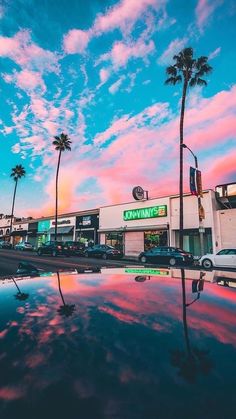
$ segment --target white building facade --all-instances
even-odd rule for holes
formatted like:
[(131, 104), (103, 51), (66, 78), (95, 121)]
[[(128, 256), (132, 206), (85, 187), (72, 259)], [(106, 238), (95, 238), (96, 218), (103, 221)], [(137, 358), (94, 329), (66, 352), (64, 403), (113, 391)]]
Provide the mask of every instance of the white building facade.
[[(123, 204), (108, 206), (100, 208), (99, 225), (100, 243), (112, 245), (122, 250), (126, 256), (138, 256), (140, 252), (154, 246), (166, 245), (179, 247), (179, 196), (169, 196), (160, 198), (138, 201)], [(203, 222), (204, 253), (220, 250), (221, 242), (218, 211), (219, 207), (216, 201), (214, 191), (208, 190), (203, 193), (202, 203), (205, 213), (205, 218)], [(198, 201), (196, 197), (186, 193), (184, 196), (184, 249), (191, 252), (195, 255), (200, 255), (200, 239), (199, 228)]]

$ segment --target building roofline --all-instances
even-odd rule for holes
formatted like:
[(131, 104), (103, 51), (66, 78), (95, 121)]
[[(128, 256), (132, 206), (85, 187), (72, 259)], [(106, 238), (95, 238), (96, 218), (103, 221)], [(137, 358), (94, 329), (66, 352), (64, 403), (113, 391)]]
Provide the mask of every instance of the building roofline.
[[(58, 218), (65, 217), (81, 216), (86, 215), (99, 214), (99, 208), (94, 208), (96, 209), (83, 210), (74, 212), (58, 214)], [(32, 223), (40, 221), (50, 220), (55, 219), (55, 213), (54, 215), (46, 216), (38, 218), (35, 218), (28, 221), (30, 223)]]
[[(143, 200), (138, 201), (135, 200), (127, 202), (114, 204), (102, 206), (101, 205), (100, 209), (105, 208), (111, 207), (114, 206), (118, 206), (132, 204), (135, 202), (143, 202), (152, 201), (157, 199), (172, 198), (179, 198), (179, 194), (174, 194), (176, 195), (169, 195), (159, 196)], [(205, 194), (211, 191), (215, 193), (216, 192), (212, 189), (210, 188), (202, 191), (204, 192), (202, 193), (206, 193)], [(183, 196), (194, 196), (190, 193), (184, 193)]]

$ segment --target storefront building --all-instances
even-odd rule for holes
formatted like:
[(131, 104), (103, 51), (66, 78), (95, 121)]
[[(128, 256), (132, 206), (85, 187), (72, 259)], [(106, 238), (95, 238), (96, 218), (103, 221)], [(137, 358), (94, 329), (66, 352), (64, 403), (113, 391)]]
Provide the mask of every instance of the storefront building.
[(49, 233), (50, 225), (50, 219), (44, 219), (42, 220), (38, 220), (37, 234), (36, 247), (37, 248), (47, 241), (48, 241), (50, 237)]
[(0, 214), (0, 241), (10, 241), (10, 232), (11, 216), (9, 215)]
[[(62, 217), (58, 217), (57, 228), (57, 241), (73, 241), (74, 239), (75, 228), (76, 218), (75, 216), (71, 217), (65, 215), (61, 218)], [(50, 228), (48, 232), (48, 233), (50, 237), (49, 239), (53, 241), (55, 240), (55, 219), (51, 219), (53, 220), (50, 220)]]
[[(165, 197), (132, 202), (125, 204), (114, 205), (100, 208), (100, 218), (99, 227), (100, 243), (105, 244), (109, 244), (123, 251), (126, 256), (133, 256), (137, 257), (141, 252), (155, 246), (179, 246), (179, 196)], [(200, 242), (198, 208), (198, 202), (196, 197), (191, 195), (186, 194), (184, 197), (184, 249), (191, 252), (195, 255), (200, 255)], [(204, 239), (204, 251), (207, 252), (217, 250), (219, 245), (219, 235), (216, 210), (217, 206), (214, 192), (210, 190), (203, 193), (202, 203), (204, 208), (205, 214), (203, 233)]]
[(12, 231), (11, 236), (13, 238), (12, 241), (13, 245), (15, 245), (26, 240), (28, 233), (28, 227), (29, 223), (19, 222), (21, 223), (14, 223), (12, 227)]
[(90, 210), (82, 212), (80, 214), (76, 216), (76, 230), (75, 237), (76, 241), (79, 241), (85, 243), (86, 245), (91, 244), (96, 244), (98, 243), (98, 239), (99, 217), (99, 210)]
[(27, 238), (27, 241), (35, 247), (36, 247), (38, 236), (37, 234), (38, 230), (38, 222), (34, 220), (31, 222), (29, 222)]

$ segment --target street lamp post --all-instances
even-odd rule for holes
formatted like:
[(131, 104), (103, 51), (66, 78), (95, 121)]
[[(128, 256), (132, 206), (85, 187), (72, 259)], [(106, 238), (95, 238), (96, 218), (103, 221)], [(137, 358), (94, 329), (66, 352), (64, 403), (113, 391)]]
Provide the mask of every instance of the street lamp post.
[[(199, 226), (200, 244), (200, 249), (201, 257), (204, 253), (204, 229), (203, 225), (202, 218), (200, 215), (200, 211), (202, 207), (201, 198), (200, 194), (199, 196), (199, 190), (197, 195), (198, 201), (198, 206), (199, 222)], [(198, 170), (198, 161), (197, 157), (193, 152), (186, 144), (182, 144), (182, 145), (183, 148), (187, 148), (193, 156), (194, 157), (195, 165), (195, 169)]]

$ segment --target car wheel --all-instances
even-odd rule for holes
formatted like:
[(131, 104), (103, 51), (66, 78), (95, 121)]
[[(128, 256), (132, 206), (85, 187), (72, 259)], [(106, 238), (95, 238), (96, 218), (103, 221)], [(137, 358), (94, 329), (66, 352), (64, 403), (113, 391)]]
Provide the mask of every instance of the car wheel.
[(52, 251), (52, 256), (55, 257), (57, 256), (57, 251), (55, 250)]
[(87, 259), (89, 256), (88, 252), (85, 252), (84, 254)]
[(213, 267), (212, 261), (209, 259), (204, 259), (202, 263), (202, 265), (204, 268), (209, 269)]
[(140, 260), (142, 263), (146, 263), (147, 261), (147, 260), (146, 256), (141, 256)]
[(176, 260), (173, 256), (172, 258), (170, 258), (169, 262), (170, 266), (175, 266), (176, 264)]
[(42, 254), (42, 252), (40, 248), (37, 252), (38, 256), (41, 256)]
[(102, 256), (102, 259), (105, 260), (107, 259), (107, 254), (105, 252)]

